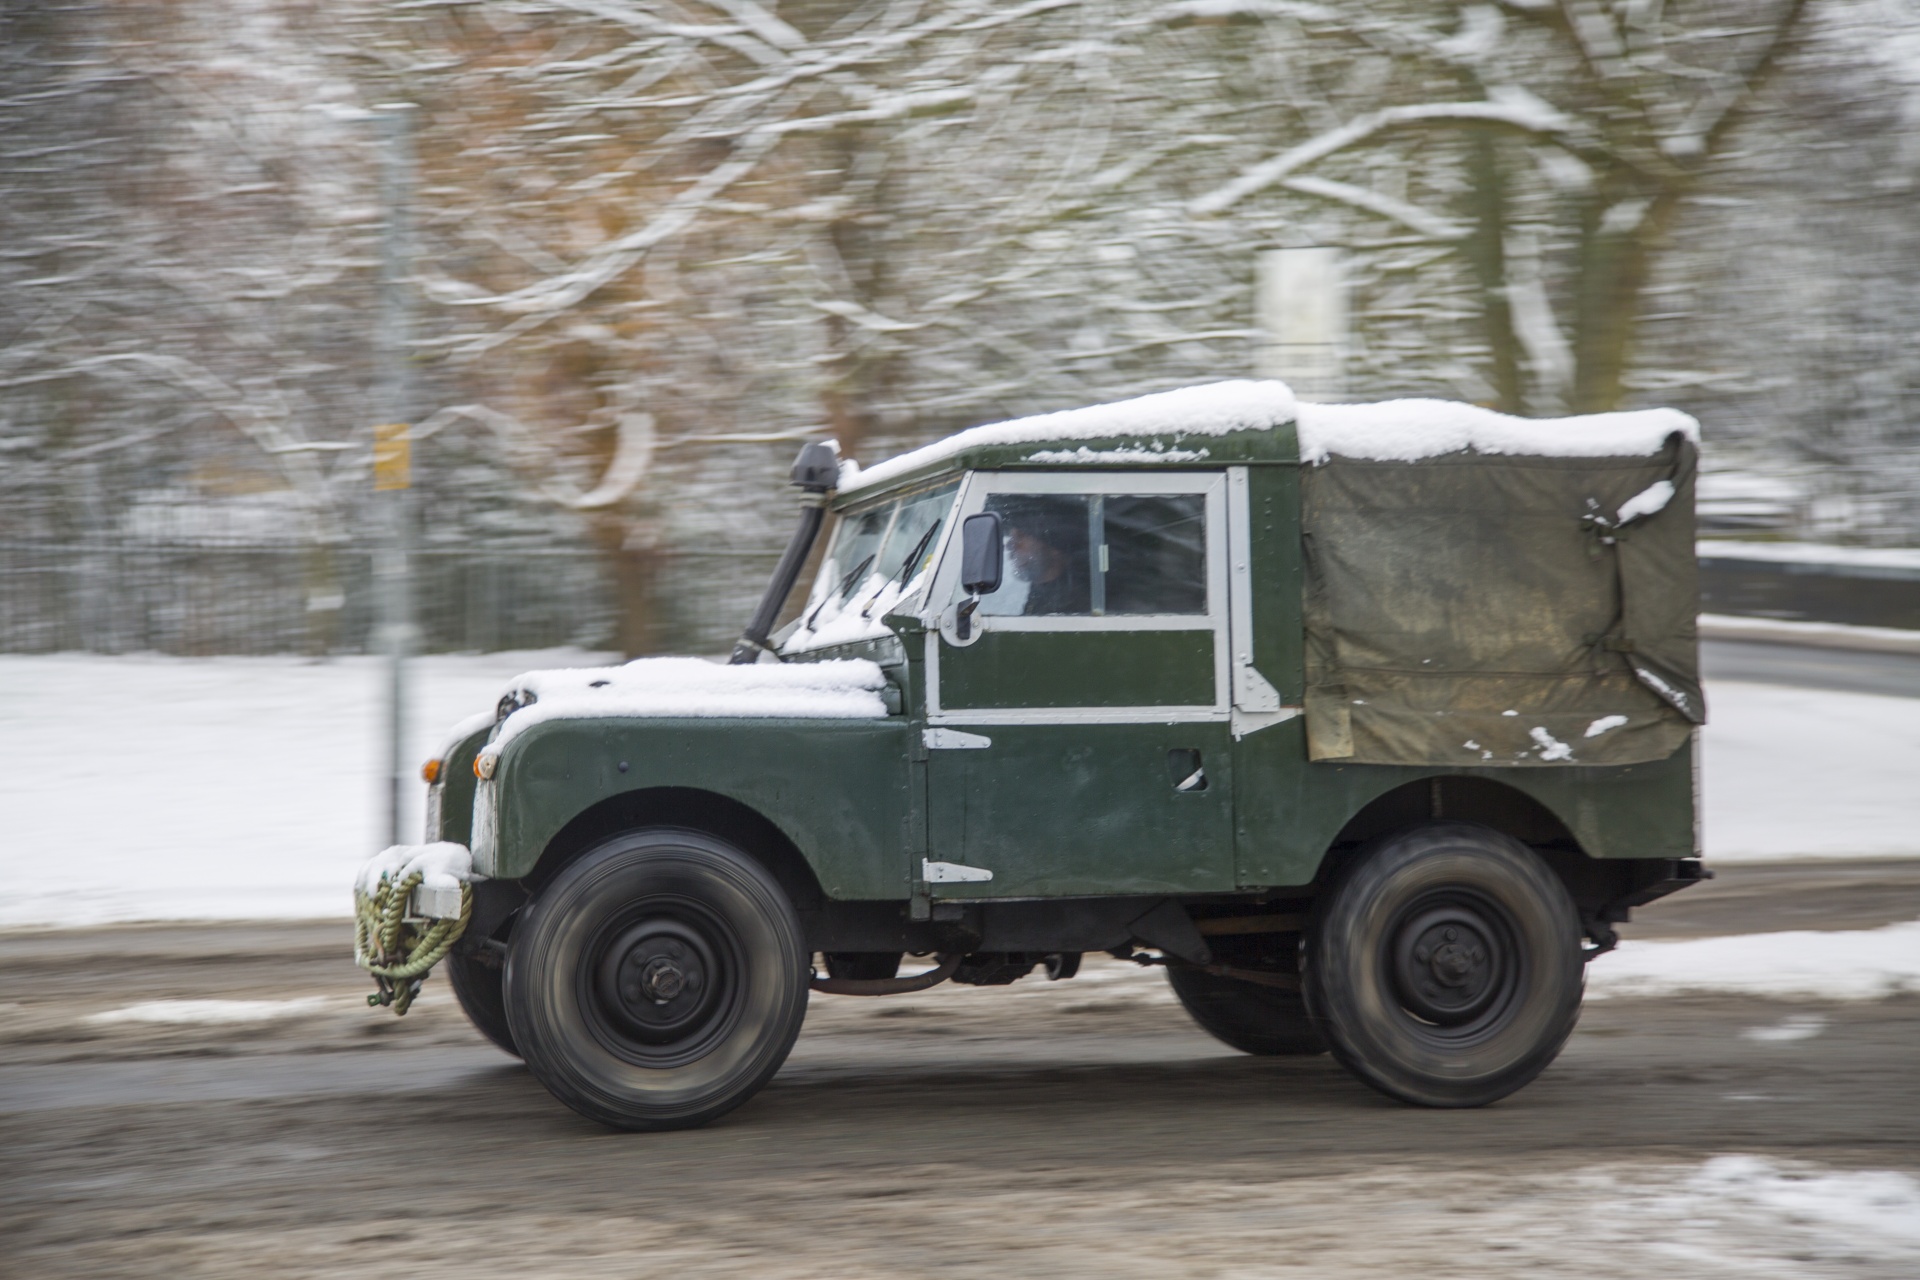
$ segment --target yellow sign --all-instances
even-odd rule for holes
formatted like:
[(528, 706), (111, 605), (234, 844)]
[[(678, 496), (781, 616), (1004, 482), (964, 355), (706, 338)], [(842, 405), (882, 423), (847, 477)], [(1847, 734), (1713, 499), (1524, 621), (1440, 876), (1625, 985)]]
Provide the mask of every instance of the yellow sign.
[(376, 424), (373, 454), (374, 489), (379, 492), (409, 489), (411, 474), (410, 431), (408, 423)]

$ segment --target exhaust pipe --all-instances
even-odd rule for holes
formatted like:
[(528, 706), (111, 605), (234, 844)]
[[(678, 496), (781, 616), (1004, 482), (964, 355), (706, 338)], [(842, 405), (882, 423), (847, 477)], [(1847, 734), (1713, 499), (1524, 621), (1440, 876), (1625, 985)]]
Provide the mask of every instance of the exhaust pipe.
[(939, 964), (936, 968), (911, 977), (886, 979), (838, 979), (817, 976), (811, 979), (810, 989), (816, 992), (857, 996), (875, 996), (903, 994), (925, 990), (944, 982), (953, 974), (963, 957), (960, 952), (938, 955)]

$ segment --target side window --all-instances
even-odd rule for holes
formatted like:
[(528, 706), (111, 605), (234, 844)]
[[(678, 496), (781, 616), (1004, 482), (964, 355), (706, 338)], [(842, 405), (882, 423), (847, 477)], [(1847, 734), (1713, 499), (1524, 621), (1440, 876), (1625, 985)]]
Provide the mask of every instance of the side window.
[(1109, 496), (1104, 501), (1104, 552), (1106, 612), (1123, 615), (1168, 614), (1175, 615), (1204, 614), (1207, 610), (1206, 543), (1204, 496), (1199, 494)]
[(1205, 615), (1208, 606), (1207, 589), (1205, 496), (1197, 493), (1156, 495), (995, 493), (986, 498), (985, 510), (1001, 516), (1006, 571), (1001, 589), (981, 602), (980, 613), (989, 616), (1094, 616)]
[(1005, 570), (1001, 589), (983, 601), (982, 613), (1006, 616), (1088, 615), (1095, 613), (1090, 528), (1093, 501), (1090, 495), (992, 494), (984, 509), (1000, 516)]

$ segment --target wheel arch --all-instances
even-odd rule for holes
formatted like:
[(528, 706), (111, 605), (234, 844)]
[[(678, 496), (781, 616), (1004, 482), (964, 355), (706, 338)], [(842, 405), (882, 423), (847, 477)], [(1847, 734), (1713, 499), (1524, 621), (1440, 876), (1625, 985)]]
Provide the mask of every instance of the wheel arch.
[(734, 844), (766, 868), (787, 894), (796, 912), (816, 911), (826, 897), (812, 866), (785, 832), (760, 812), (731, 797), (698, 788), (665, 786), (625, 792), (603, 798), (577, 814), (550, 839), (522, 883), (535, 894), (566, 867), (602, 841), (621, 832), (644, 827), (680, 827), (702, 832)]
[(1484, 826), (1506, 835), (1529, 847), (1563, 883), (1585, 922), (1601, 922), (1609, 905), (1630, 892), (1645, 875), (1636, 859), (1596, 859), (1584, 847), (1571, 825), (1540, 799), (1515, 786), (1482, 773), (1432, 775), (1386, 789), (1354, 813), (1329, 845), (1318, 879), (1323, 883), (1333, 878), (1361, 852), (1384, 836), (1432, 821), (1458, 821)]

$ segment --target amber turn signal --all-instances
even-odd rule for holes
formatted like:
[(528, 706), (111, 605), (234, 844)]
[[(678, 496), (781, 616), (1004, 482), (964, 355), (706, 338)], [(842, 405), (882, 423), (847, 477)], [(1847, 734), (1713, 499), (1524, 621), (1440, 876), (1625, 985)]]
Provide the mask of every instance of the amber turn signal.
[(497, 754), (490, 752), (483, 752), (475, 758), (473, 769), (476, 777), (482, 780), (490, 780), (494, 775), (498, 759)]
[(437, 758), (426, 760), (421, 769), (421, 775), (424, 781), (430, 785), (438, 781), (442, 768), (442, 761)]

